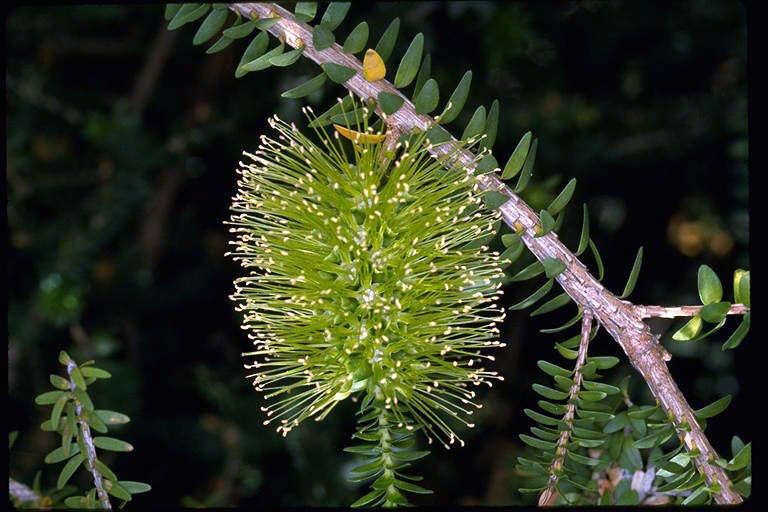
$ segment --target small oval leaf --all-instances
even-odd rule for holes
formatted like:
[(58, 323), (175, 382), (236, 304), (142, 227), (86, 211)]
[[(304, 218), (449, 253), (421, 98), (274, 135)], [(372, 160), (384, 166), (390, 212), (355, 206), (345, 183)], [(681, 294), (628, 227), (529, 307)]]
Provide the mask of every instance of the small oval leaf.
[(395, 76), (394, 83), (395, 87), (400, 88), (407, 86), (413, 81), (417, 74), (422, 57), (424, 41), (423, 33), (419, 33), (414, 38), (409, 46), (400, 62)]
[(353, 76), (355, 75), (355, 70), (344, 66), (329, 62), (322, 65), (322, 67), (326, 75), (333, 81), (337, 83), (342, 84)]
[(369, 28), (367, 22), (362, 22), (357, 25), (347, 37), (343, 45), (343, 49), (345, 53), (355, 54), (363, 50), (366, 46), (369, 35)]
[(698, 272), (698, 288), (699, 294), (702, 304), (710, 304), (721, 301), (723, 292), (722, 285), (716, 273), (707, 265), (700, 265)]
[(414, 108), (417, 113), (427, 114), (431, 112), (436, 108), (439, 101), (439, 89), (437, 83), (434, 79), (430, 78), (424, 85), (418, 95), (414, 99)]
[(376, 53), (380, 56), (383, 62), (386, 62), (390, 57), (396, 41), (400, 25), (400, 18), (395, 18), (386, 29), (375, 48)]
[(293, 99), (304, 97), (320, 89), (326, 81), (326, 73), (322, 73), (292, 89), (286, 91), (281, 94), (281, 97)]

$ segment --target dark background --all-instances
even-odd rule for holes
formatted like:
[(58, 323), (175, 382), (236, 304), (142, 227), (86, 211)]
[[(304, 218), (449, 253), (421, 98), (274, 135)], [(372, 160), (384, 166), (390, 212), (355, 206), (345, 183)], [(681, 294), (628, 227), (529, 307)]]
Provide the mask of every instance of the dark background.
[[(253, 150), (270, 114), (300, 122), (299, 101), (281, 100), (278, 93), (319, 72), (309, 61), (234, 78), (234, 69), (247, 42), (240, 40), (213, 57), (190, 43), (198, 23), (167, 33), (161, 6), (23, 6), (6, 15), (8, 291), (10, 429), (21, 433), (10, 457), (10, 475), (30, 485), (36, 469), (44, 468), (43, 487), (54, 485), (58, 468), (42, 462), (58, 438), (37, 428), (51, 409), (34, 405), (33, 396), (49, 389), (48, 373), (60, 371), (56, 355), (63, 348), (80, 361), (93, 358), (114, 377), (91, 387), (97, 407), (125, 412), (133, 421), (115, 433), (135, 445), (135, 452), (105, 459), (122, 479), (147, 481), (154, 489), (136, 502), (173, 505), (346, 505), (363, 494), (343, 478), (355, 458), (341, 452), (354, 428), (352, 403), (340, 407), (322, 423), (308, 422), (285, 438), (261, 426), (260, 399), (246, 380), (240, 353), (249, 346), (228, 298), (239, 267), (224, 257), (229, 236), (224, 224), (242, 150)], [(574, 249), (581, 224), (580, 202), (588, 202), (593, 237), (606, 264), (606, 287), (620, 294), (639, 246), (645, 249), (643, 270), (631, 300), (646, 304), (697, 304), (696, 270), (704, 262), (718, 271), (730, 301), (733, 269), (748, 268), (746, 16), (741, 2), (700, 0), (667, 3), (634, 1), (389, 3), (354, 5), (336, 35), (340, 41), (363, 19), (371, 25), (371, 47), (395, 15), (403, 21), (390, 72), (415, 34), (423, 31), (444, 102), (466, 69), (473, 69), (472, 93), (461, 117), (447, 128), (459, 136), (476, 106), (501, 100), (501, 120), (494, 152), (502, 165), (527, 129), (540, 138), (534, 181), (522, 196), (538, 211), (574, 176), (579, 182), (560, 237)], [(533, 498), (518, 495), (514, 462), (522, 447), (517, 436), (532, 425), (521, 409), (536, 404), (530, 383), (546, 381), (534, 362), (542, 358), (564, 365), (552, 346), (570, 335), (542, 335), (537, 330), (558, 325), (574, 314), (569, 310), (529, 320), (525, 313), (510, 313), (502, 334), (509, 347), (497, 354), (497, 365), (507, 380), (483, 395), (484, 406), (464, 449), (438, 450), (416, 466), (435, 495), (415, 498), (421, 504), (520, 504)], [(731, 434), (751, 441), (743, 377), (747, 367), (744, 351), (720, 351), (735, 322), (707, 341), (682, 345), (669, 339), (681, 322), (666, 325), (665, 343), (674, 356), (669, 366), (694, 409), (731, 392), (735, 397), (728, 413), (710, 421), (708, 430), (716, 448), (728, 456)], [(308, 100), (323, 111), (344, 89), (332, 84)], [(594, 340), (590, 353), (622, 355), (607, 334)], [(506, 303), (518, 302), (536, 283), (505, 288)], [(651, 400), (637, 376), (632, 389), (637, 402)], [(613, 383), (632, 370), (623, 365), (608, 375)], [(84, 471), (77, 483), (87, 485)]]

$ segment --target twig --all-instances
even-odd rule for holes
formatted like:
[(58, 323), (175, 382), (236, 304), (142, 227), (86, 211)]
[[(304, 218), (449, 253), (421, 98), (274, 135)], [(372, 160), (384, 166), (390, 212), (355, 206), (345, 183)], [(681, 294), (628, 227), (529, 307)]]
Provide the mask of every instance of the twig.
[[(91, 434), (89, 425), (85, 418), (85, 411), (83, 406), (79, 399), (75, 396), (74, 400), (75, 412), (79, 425), (86, 451), (83, 455), (85, 458), (86, 468), (91, 472), (99, 499), (104, 509), (111, 510), (111, 506), (107, 492), (104, 487), (103, 478), (101, 474), (96, 467), (96, 462), (97, 458), (93, 441)], [(69, 377), (70, 390), (74, 393), (77, 388), (71, 373), (77, 368), (76, 363), (71, 360), (67, 362), (67, 370)]]
[(567, 447), (573, 427), (573, 422), (576, 411), (576, 402), (581, 388), (583, 377), (583, 368), (586, 363), (588, 348), (592, 326), (592, 315), (590, 311), (585, 309), (583, 312), (581, 328), (581, 339), (570, 390), (568, 403), (563, 419), (565, 426), (561, 433), (556, 446), (555, 456), (549, 468), (550, 474), (547, 487), (540, 495), (538, 505), (543, 507), (554, 505), (558, 497), (557, 488), (559, 478), (562, 473), (567, 451)]
[(46, 509), (50, 508), (50, 499), (46, 497), (38, 495), (36, 492), (25, 484), (15, 480), (9, 477), (9, 497), (16, 502), (19, 506)]
[[(641, 318), (651, 318), (656, 317), (665, 318), (688, 317), (694, 316), (698, 314), (704, 306), (683, 306), (671, 307), (657, 306), (635, 305), (634, 307)], [(742, 315), (749, 312), (751, 309), (743, 304), (732, 304), (726, 315)]]
[[(477, 176), (477, 183), (483, 190), (495, 190), (508, 196), (509, 200), (498, 208), (508, 226), (521, 227), (521, 239), (537, 259), (555, 258), (566, 264), (566, 269), (555, 278), (575, 303), (590, 311), (622, 348), (633, 366), (641, 375), (665, 412), (670, 415), (675, 426), (687, 424), (691, 430), (676, 429), (687, 450), (699, 450), (694, 463), (709, 485), (718, 484), (721, 491), (713, 493), (716, 503), (739, 503), (743, 501), (734, 489), (724, 469), (710, 462), (717, 459), (718, 455), (696, 421), (693, 411), (671, 376), (661, 351), (650, 348), (659, 346), (639, 311), (632, 303), (621, 300), (603, 287), (565, 245), (560, 242), (556, 233), (551, 232), (543, 236), (535, 237), (540, 221), (532, 209), (521, 199), (494, 173)], [(352, 55), (344, 53), (340, 45), (336, 43), (323, 50), (316, 50), (313, 45), (312, 28), (306, 24), (297, 21), (289, 11), (274, 3), (230, 4), (229, 8), (249, 18), (268, 18), (276, 16), (282, 18), (268, 31), (294, 48), (304, 45), (303, 55), (318, 64), (333, 63), (354, 69), (356, 73), (342, 85), (365, 101), (369, 98), (376, 99), (380, 91), (400, 96), (404, 101), (400, 109), (388, 117), (388, 122), (399, 126), (405, 131), (429, 129), (435, 123), (431, 116), (416, 113), (413, 103), (387, 80), (369, 82), (362, 77), (362, 63)], [(475, 155), (459, 147), (456, 139), (452, 137), (448, 143), (433, 146), (430, 151), (437, 156), (457, 154), (462, 163), (474, 170)]]

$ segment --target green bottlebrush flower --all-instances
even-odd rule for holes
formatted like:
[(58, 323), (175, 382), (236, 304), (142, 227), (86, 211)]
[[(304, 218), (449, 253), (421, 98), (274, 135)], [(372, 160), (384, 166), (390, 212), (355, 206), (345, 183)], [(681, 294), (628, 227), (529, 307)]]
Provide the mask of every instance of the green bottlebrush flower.
[[(482, 365), (493, 358), (481, 350), (501, 346), (495, 324), (505, 317), (497, 303), (502, 272), (498, 253), (487, 253), (487, 247), (467, 247), (468, 243), (492, 232), (500, 214), (485, 208), (471, 173), (430, 155), (425, 134), (404, 136), (385, 158), (383, 143), (371, 143), (372, 137), (352, 143), (323, 129), (316, 130), (320, 146), (275, 116), (268, 122), (278, 133), (277, 139), (261, 136), (261, 145), (237, 171), (241, 176), (232, 206), (231, 231), (237, 234), (233, 255), (250, 273), (235, 280), (236, 310), (244, 313), (243, 326), (256, 349), (243, 355), (256, 357), (250, 377), (268, 402), (264, 424), (279, 423), (276, 430), (285, 435), (307, 417), (324, 418), (338, 403), (351, 395), (365, 394), (364, 405), (381, 403), (397, 426), (410, 430), (421, 425), (431, 443), (433, 436), (446, 445), (458, 438), (446, 421), (449, 416), (473, 427), (464, 417), (482, 406), (474, 402), (475, 392), (468, 388), (502, 378)], [(365, 119), (356, 119), (350, 128), (372, 134)], [(364, 108), (353, 110), (355, 117), (366, 112)]]

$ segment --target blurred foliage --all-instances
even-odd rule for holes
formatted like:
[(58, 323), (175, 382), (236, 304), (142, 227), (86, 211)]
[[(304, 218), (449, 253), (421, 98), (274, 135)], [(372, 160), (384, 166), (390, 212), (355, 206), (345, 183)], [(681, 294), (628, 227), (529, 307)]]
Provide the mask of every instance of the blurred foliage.
[[(284, 439), (261, 425), (260, 399), (245, 381), (240, 354), (248, 345), (228, 297), (237, 267), (223, 256), (229, 236), (224, 226), (241, 150), (252, 150), (269, 114), (300, 122), (299, 100), (281, 100), (277, 93), (318, 74), (315, 65), (303, 60), (286, 72), (274, 68), (235, 80), (233, 71), (245, 43), (239, 41), (212, 57), (191, 44), (194, 27), (166, 32), (162, 6), (35, 6), (14, 9), (6, 19), (8, 292), (10, 427), (21, 431), (10, 462), (11, 475), (29, 483), (56, 441), (37, 427), (45, 419), (32, 398), (46, 389), (60, 349), (79, 360), (96, 359), (113, 375), (111, 385), (92, 391), (96, 403), (114, 403), (133, 420), (123, 433), (139, 450), (136, 456), (105, 460), (118, 474), (138, 474), (153, 485), (152, 493), (134, 498), (168, 505), (344, 505), (360, 494), (343, 477), (355, 459), (341, 452), (353, 430), (353, 404), (345, 404), (321, 423), (308, 423)], [(645, 304), (695, 304), (697, 267), (705, 262), (721, 276), (748, 265), (746, 43), (745, 11), (740, 3), (697, 0), (673, 3), (584, 0), (568, 2), (440, 2), (354, 4), (338, 33), (345, 34), (364, 19), (376, 39), (395, 15), (402, 19), (401, 40), (391, 59), (396, 62), (405, 51), (404, 39), (422, 30), (436, 80), (450, 88), (468, 68), (474, 70), (473, 88), (458, 124), (465, 125), (476, 106), (501, 99), (501, 121), (495, 150), (504, 162), (523, 133), (530, 130), (540, 139), (535, 177), (523, 196), (538, 212), (574, 176), (580, 181), (560, 238), (573, 245), (578, 238), (581, 214), (574, 204), (589, 203), (593, 236), (607, 265), (606, 287), (620, 293), (639, 245), (645, 246), (644, 267), (632, 299)], [(535, 361), (552, 348), (538, 329), (551, 326), (517, 313), (509, 315), (502, 337), (509, 345), (496, 364), (507, 380), (487, 393), (464, 450), (437, 450), (420, 464), (436, 494), (415, 503), (513, 505), (536, 499), (515, 493), (522, 480), (513, 467), (522, 447), (517, 435), (530, 427), (521, 409), (536, 400), (527, 383), (538, 376)], [(668, 340), (679, 324), (657, 324), (672, 355), (671, 368), (695, 409), (726, 393), (734, 395), (731, 413), (714, 421), (708, 431), (720, 453), (729, 453), (731, 433), (751, 438), (741, 427), (746, 413), (738, 378), (749, 355), (719, 350), (728, 332), (702, 343), (686, 344)], [(592, 350), (624, 357), (603, 333)], [(333, 98), (320, 90), (306, 99), (322, 110)], [(526, 296), (526, 289), (508, 288), (507, 306)], [(43, 470), (44, 487), (55, 484), (55, 474)], [(637, 394), (645, 391), (640, 379), (633, 379)], [(617, 368), (615, 381), (632, 369)]]

